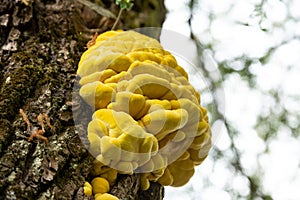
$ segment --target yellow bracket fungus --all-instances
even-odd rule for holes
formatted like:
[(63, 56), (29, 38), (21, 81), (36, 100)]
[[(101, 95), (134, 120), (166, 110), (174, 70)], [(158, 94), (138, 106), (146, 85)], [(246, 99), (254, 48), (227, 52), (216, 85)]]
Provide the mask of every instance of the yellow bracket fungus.
[(109, 182), (104, 178), (100, 177), (96, 177), (98, 178), (94, 178), (91, 182), (93, 194), (95, 194), (102, 193), (100, 194), (107, 193), (110, 189)]
[(100, 193), (95, 195), (95, 200), (120, 200), (115, 196), (107, 193), (101, 194)]
[(84, 194), (88, 196), (91, 196), (92, 194), (92, 187), (90, 183), (86, 182), (84, 184)]
[(208, 154), (211, 144), (211, 133), (206, 110), (200, 104), (200, 95), (189, 82), (187, 74), (181, 66), (179, 66), (174, 56), (163, 48), (158, 41), (142, 34), (132, 31), (108, 31), (98, 36), (95, 43), (81, 56), (77, 73), (80, 77), (80, 95), (95, 111), (88, 126), (88, 139), (90, 143), (90, 151), (95, 157), (92, 175), (96, 178), (92, 179), (92, 186), (88, 184), (84, 185), (85, 194), (89, 195), (94, 194), (96, 200), (113, 200), (118, 198), (108, 194), (110, 186), (114, 184), (118, 173), (124, 174), (141, 173), (141, 186), (143, 190), (149, 189), (150, 181), (156, 181), (163, 185), (181, 186), (187, 183), (194, 173), (194, 167), (202, 163)]

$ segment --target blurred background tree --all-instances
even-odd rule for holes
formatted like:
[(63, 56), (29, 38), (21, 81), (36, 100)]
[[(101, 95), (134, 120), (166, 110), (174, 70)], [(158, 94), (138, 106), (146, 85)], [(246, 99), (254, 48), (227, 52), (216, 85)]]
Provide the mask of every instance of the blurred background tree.
[[(176, 5), (170, 0), (165, 1), (168, 11), (167, 19), (164, 24), (165, 28), (179, 31), (192, 39), (197, 49), (196, 64), (205, 78), (206, 88), (201, 92), (204, 103), (209, 109), (212, 123), (215, 145), (208, 158), (202, 165), (198, 167), (196, 175), (188, 185), (177, 193), (174, 189), (168, 187), (166, 195), (167, 199), (177, 199), (174, 197), (190, 199), (300, 199), (298, 188), (300, 184), (300, 144), (299, 140), (300, 130), (300, 28), (300, 6), (299, 1), (291, 0), (262, 0), (244, 1), (230, 0), (222, 1), (196, 0), (182, 1), (180, 5)], [(176, 20), (176, 29), (171, 28)]]

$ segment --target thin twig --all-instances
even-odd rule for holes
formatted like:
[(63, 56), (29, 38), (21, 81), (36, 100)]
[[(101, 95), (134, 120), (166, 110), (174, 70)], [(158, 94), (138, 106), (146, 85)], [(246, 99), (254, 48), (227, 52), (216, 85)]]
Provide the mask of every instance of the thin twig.
[(120, 19), (122, 13), (124, 9), (125, 8), (121, 8), (119, 12), (116, 20), (111, 30), (114, 30), (116, 27)]

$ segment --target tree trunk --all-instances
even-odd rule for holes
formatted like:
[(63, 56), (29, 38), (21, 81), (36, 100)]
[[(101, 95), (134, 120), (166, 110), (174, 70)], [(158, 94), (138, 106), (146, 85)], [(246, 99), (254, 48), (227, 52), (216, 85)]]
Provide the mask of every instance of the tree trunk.
[[(112, 0), (96, 1), (98, 6), (94, 7), (82, 0), (2, 0), (0, 4), (0, 72), (0, 179), (0, 199), (93, 199), (83, 195), (83, 183), (89, 179), (93, 159), (84, 146), (79, 136), (86, 134), (86, 127), (91, 117), (91, 109), (85, 105), (77, 93), (78, 87), (75, 83), (77, 66), (79, 59), (85, 48), (87, 42), (94, 32), (100, 33), (110, 29), (114, 22), (118, 9)], [(161, 26), (165, 16), (163, 1), (145, 0), (147, 1), (137, 1), (132, 9), (124, 14), (118, 28), (122, 29), (149, 26)], [(118, 176), (117, 183), (111, 188), (111, 193), (122, 199), (163, 199), (163, 187), (156, 183), (152, 183), (150, 189), (146, 191), (140, 191), (140, 186), (139, 174)], [(45, 123), (45, 130), (44, 135), (47, 139), (34, 138), (28, 142), (29, 136), (42, 128), (38, 120), (39, 114), (45, 114), (49, 116), (52, 127)], [(81, 123), (75, 127), (73, 117), (72, 107), (74, 111), (74, 118), (80, 115)], [(28, 122), (20, 113), (21, 108), (27, 116)], [(27, 129), (27, 122), (31, 123), (31, 127)]]

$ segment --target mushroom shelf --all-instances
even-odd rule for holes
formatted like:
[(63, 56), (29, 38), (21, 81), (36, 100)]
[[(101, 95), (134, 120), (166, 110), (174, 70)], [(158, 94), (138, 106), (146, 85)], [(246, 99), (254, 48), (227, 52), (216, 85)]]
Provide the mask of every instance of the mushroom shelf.
[[(132, 31), (108, 31), (98, 36), (94, 45), (90, 46), (83, 54), (80, 61), (77, 73), (80, 77), (80, 95), (95, 111), (88, 126), (88, 139), (90, 143), (89, 150), (96, 159), (93, 168), (93, 174), (96, 178), (92, 181), (92, 185), (85, 183), (85, 193), (97, 195), (97, 200), (109, 196), (109, 186), (113, 185), (118, 174), (142, 173), (141, 178), (142, 189), (147, 190), (150, 185), (149, 181), (154, 181), (166, 186), (181, 186), (188, 182), (194, 173), (194, 167), (202, 163), (208, 154), (211, 146), (211, 132), (206, 109), (201, 106), (200, 95), (189, 82), (187, 73), (177, 62), (174, 56), (163, 48), (158, 41), (145, 35)], [(111, 199), (116, 198), (112, 195)]]

